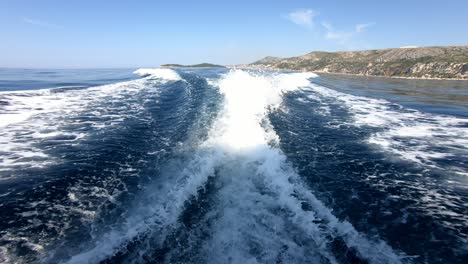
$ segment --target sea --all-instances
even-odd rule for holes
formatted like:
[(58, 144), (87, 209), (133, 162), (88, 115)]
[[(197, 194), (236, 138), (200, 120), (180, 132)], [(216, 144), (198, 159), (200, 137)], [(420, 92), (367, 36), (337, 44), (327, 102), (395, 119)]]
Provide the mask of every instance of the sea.
[(393, 263), (468, 263), (468, 81), (394, 79), (299, 72), (217, 68), (149, 68), (138, 69), (0, 69), (0, 263)]

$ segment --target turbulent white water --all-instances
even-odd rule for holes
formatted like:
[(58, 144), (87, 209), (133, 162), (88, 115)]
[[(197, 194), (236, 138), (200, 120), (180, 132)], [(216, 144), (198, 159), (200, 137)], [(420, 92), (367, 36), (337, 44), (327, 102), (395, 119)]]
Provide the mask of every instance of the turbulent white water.
[[(437, 164), (432, 160), (441, 159), (450, 159), (453, 155), (462, 153), (468, 156), (468, 151), (466, 147), (468, 144), (468, 120), (464, 118), (423, 113), (416, 110), (406, 109), (401, 106), (382, 99), (377, 99), (355, 96), (343, 93), (314, 84), (307, 88), (314, 92), (319, 96), (339, 101), (345, 105), (353, 117), (353, 124), (359, 126), (368, 126), (378, 128), (383, 128), (383, 131), (375, 133), (368, 139), (368, 143), (376, 145), (385, 151), (393, 153), (404, 159), (421, 164), (437, 168)], [(467, 171), (460, 167), (451, 167), (454, 171), (462, 175), (468, 175)], [(320, 97), (313, 98), (320, 101)]]
[[(111, 130), (121, 126), (125, 119), (146, 119), (142, 105), (146, 99), (140, 100), (131, 100), (140, 93), (150, 96), (157, 97), (159, 84), (173, 79), (178, 74), (173, 71), (168, 80), (161, 76), (149, 76), (145, 78), (124, 82), (87, 88), (56, 88), (27, 91), (11, 91), (0, 93), (0, 99), (9, 103), (1, 106), (0, 111), (0, 172), (5, 173), (0, 176), (0, 182), (7, 182), (16, 180), (16, 174), (28, 169), (46, 168), (50, 166), (63, 163), (62, 157), (48, 154), (57, 145), (67, 145), (72, 148), (81, 144), (89, 135), (106, 134)], [(120, 191), (112, 191), (99, 186), (90, 186), (78, 178), (78, 183), (68, 189), (68, 200), (73, 204), (54, 204), (48, 200), (32, 201), (25, 207), (29, 210), (20, 214), (25, 218), (30, 218), (34, 225), (38, 225), (37, 217), (50, 212), (60, 212), (60, 218), (56, 217), (47, 222), (48, 228), (58, 230), (59, 234), (57, 238), (65, 234), (63, 228), (71, 228), (66, 221), (73, 216), (78, 215), (85, 223), (92, 223), (95, 219), (99, 205), (93, 205), (93, 201), (112, 201), (119, 195)], [(3, 241), (16, 241), (24, 243), (40, 257), (47, 255), (44, 249), (49, 243), (48, 239), (43, 239), (39, 242), (34, 242), (20, 233), (5, 231), (0, 236)], [(7, 247), (1, 247), (0, 262), (14, 263), (18, 257), (13, 255)], [(46, 147), (39, 145), (46, 140), (53, 147)], [(27, 202), (26, 198), (20, 197), (17, 202), (23, 201)], [(93, 175), (97, 180), (101, 175)]]
[[(279, 107), (283, 93), (310, 85), (308, 78), (314, 78), (314, 74), (279, 74), (267, 76), (259, 76), (243, 71), (232, 71), (224, 75), (215, 85), (224, 96), (224, 107), (219, 117), (210, 130), (208, 139), (201, 144), (183, 170), (160, 181), (156, 190), (152, 188), (143, 203), (139, 205), (121, 228), (113, 230), (96, 241), (94, 248), (73, 257), (68, 263), (97, 262), (122, 250), (126, 243), (147, 232), (155, 234), (155, 243), (161, 245), (171, 232), (179, 227), (178, 219), (184, 208), (184, 204), (192, 197), (197, 196), (199, 190), (204, 187), (211, 176), (220, 187), (216, 195), (211, 210), (201, 222), (210, 224), (210, 235), (197, 254), (206, 263), (270, 263), (279, 259), (295, 262), (325, 262), (338, 263), (328, 243), (332, 240), (338, 238), (342, 239), (347, 247), (355, 249), (361, 257), (372, 263), (400, 263), (400, 258), (385, 242), (370, 240), (364, 235), (356, 231), (350, 223), (338, 220), (303, 184), (277, 145), (279, 139), (266, 120), (267, 110)], [(195, 247), (195, 238), (188, 245)], [(303, 209), (305, 203), (311, 208)], [(144, 253), (145, 249), (143, 245), (140, 250)], [(178, 252), (170, 252), (174, 257)], [(190, 237), (196, 237), (195, 231)]]
[[(147, 89), (161, 81), (168, 81), (179, 80), (180, 76), (174, 71), (167, 69), (146, 70), (142, 69), (135, 72), (146, 76), (146, 78), (113, 84), (87, 88), (85, 93), (82, 89), (71, 89), (67, 87), (64, 93), (61, 88), (28, 91), (6, 92), (0, 93), (0, 99), (10, 102), (0, 108), (0, 149), (7, 154), (0, 156), (0, 171), (7, 170), (17, 167), (36, 167), (40, 168), (58, 162), (34, 145), (46, 138), (66, 138), (71, 144), (86, 136), (84, 131), (78, 132), (74, 129), (66, 129), (65, 126), (77, 126), (84, 127), (88, 125), (93, 128), (98, 129), (111, 126), (118, 126), (126, 117), (131, 116), (141, 110), (141, 102), (136, 101), (125, 105), (119, 104), (126, 98), (130, 98), (142, 90)], [(85, 116), (88, 120), (83, 120)]]
[(181, 78), (178, 73), (173, 70), (169, 69), (155, 68), (157, 69), (147, 68), (142, 68), (135, 71), (134, 70), (134, 74), (137, 74), (141, 76), (149, 76), (153, 78), (159, 78), (161, 79), (174, 81), (181, 80)]
[[(7, 212), (0, 226), (0, 262), (87, 263), (244, 263), (411, 263), (448, 255), (452, 261), (463, 255), (466, 236), (463, 230), (468, 220), (463, 212), (466, 205), (464, 195), (466, 167), (463, 156), (467, 152), (468, 126), (465, 118), (413, 110), (385, 100), (352, 95), (319, 85), (323, 78), (311, 73), (296, 73), (217, 69), (138, 69), (139, 79), (94, 87), (71, 87), (26, 91), (0, 92), (0, 130), (0, 209)], [(406, 236), (425, 246), (412, 245)]]

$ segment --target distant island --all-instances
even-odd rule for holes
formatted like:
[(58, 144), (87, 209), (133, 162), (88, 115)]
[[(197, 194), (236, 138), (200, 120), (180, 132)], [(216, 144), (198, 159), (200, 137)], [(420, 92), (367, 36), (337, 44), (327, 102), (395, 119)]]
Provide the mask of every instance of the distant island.
[(468, 46), (421, 47), (409, 46), (405, 47), (375, 50), (355, 51), (326, 52), (316, 51), (300, 56), (288, 58), (266, 57), (251, 64), (234, 66), (240, 68), (274, 69), (281, 70), (293, 70), (357, 75), (432, 79), (468, 79)]
[(191, 65), (173, 64), (164, 64), (160, 66), (162, 67), (181, 67), (198, 68), (224, 68), (225, 66), (215, 64), (207, 63), (202, 63), (198, 64)]

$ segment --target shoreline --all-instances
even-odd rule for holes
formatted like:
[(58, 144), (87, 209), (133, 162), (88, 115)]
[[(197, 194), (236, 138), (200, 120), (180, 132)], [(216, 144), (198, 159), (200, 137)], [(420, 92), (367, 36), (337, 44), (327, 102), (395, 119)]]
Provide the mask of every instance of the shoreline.
[(429, 77), (419, 77), (399, 76), (392, 76), (372, 75), (359, 74), (345, 73), (336, 73), (332, 72), (316, 71), (310, 71), (317, 74), (323, 73), (321, 74), (341, 75), (364, 77), (389, 78), (394, 79), (424, 80), (438, 80), (451, 81), (449, 80), (456, 81), (468, 81), (468, 79), (466, 78), (449, 78)]
[(387, 78), (398, 79), (421, 80), (436, 80), (451, 81), (449, 80), (456, 81), (468, 81), (468, 78), (450, 78), (428, 77), (421, 77), (399, 76), (394, 76), (372, 75), (359, 74), (347, 73), (328, 72), (322, 71), (316, 71), (294, 70), (287, 69), (271, 68), (266, 68), (251, 66), (247, 66), (241, 65), (243, 66), (225, 66), (226, 68), (235, 69), (243, 69), (266, 70), (274, 70), (278, 71), (283, 70), (301, 72), (311, 72), (317, 74), (321, 74), (342, 75), (351, 76), (366, 77)]

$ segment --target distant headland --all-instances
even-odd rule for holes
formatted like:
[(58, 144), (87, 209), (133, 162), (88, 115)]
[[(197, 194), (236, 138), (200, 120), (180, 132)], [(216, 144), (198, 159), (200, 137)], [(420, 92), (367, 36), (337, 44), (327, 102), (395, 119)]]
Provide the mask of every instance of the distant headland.
[(224, 68), (225, 66), (215, 64), (207, 63), (202, 63), (198, 64), (191, 65), (173, 64), (165, 64), (161, 65), (161, 67), (165, 67), (169, 68), (173, 67), (174, 68), (182, 67), (195, 68)]
[(375, 50), (329, 52), (316, 51), (300, 56), (287, 58), (271, 57), (266, 57), (251, 64), (231, 66), (229, 67), (246, 68), (307, 71), (370, 76), (396, 77), (403, 78), (442, 79), (468, 79), (468, 46), (447, 46), (427, 47), (405, 46), (406, 47)]

